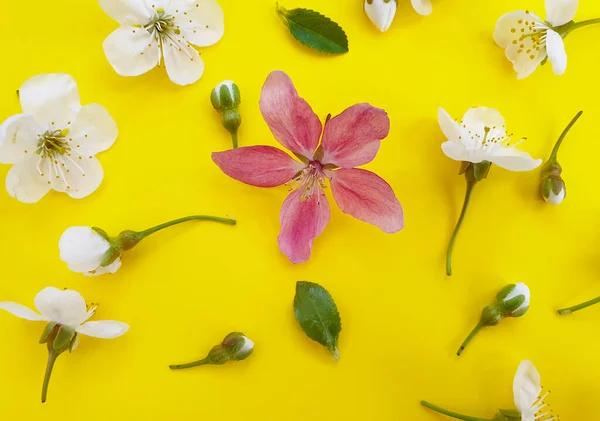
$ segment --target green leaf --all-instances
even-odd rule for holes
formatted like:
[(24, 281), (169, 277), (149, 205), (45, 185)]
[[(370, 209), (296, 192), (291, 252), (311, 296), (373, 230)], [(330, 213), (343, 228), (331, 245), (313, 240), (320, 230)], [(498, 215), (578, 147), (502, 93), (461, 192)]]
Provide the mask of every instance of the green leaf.
[(307, 336), (315, 341), (328, 348), (335, 360), (339, 359), (338, 340), (339, 334), (341, 330), (341, 320), (336, 305), (328, 291), (321, 286), (315, 283), (301, 281), (296, 284), (296, 293), (294, 301), (294, 309), (296, 319)]
[(349, 50), (347, 37), (343, 29), (337, 23), (315, 11), (301, 8), (289, 10), (277, 5), (277, 13), (287, 25), (292, 35), (301, 43), (309, 47), (324, 53), (337, 54), (347, 53)]

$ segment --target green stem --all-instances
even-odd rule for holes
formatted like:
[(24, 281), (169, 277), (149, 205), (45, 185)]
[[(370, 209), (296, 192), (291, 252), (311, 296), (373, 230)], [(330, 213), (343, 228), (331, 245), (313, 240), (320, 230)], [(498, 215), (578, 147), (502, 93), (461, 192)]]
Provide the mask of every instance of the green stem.
[(185, 364), (175, 365), (171, 365), (168, 367), (172, 370), (177, 370), (190, 368), (208, 364), (210, 364), (208, 357), (204, 358), (204, 359), (189, 363)]
[(558, 314), (563, 315), (567, 315), (578, 311), (599, 303), (600, 303), (600, 297), (598, 297), (583, 303), (571, 307), (558, 310)]
[(232, 141), (233, 147), (234, 149), (238, 148), (238, 135), (237, 131), (233, 133), (232, 134)]
[(422, 405), (437, 412), (450, 417), (466, 421), (492, 421), (494, 420), (467, 416), (446, 410), (437, 406), (432, 404), (425, 401), (421, 401), (421, 405)]
[(467, 337), (462, 344), (457, 352), (457, 355), (460, 356), (465, 349), (466, 347), (476, 335), (485, 325), (484, 323), (480, 322), (479, 322)]
[(54, 351), (49, 351), (47, 366), (43, 383), (42, 394), (42, 403), (46, 403), (47, 393), (49, 383), (53, 369), (55, 363), (57, 358), (61, 354)]
[(564, 130), (557, 141), (552, 151), (551, 155), (549, 159), (549, 162), (556, 162), (557, 160), (557, 154), (560, 147), (563, 141), (570, 130), (581, 116), (583, 113), (583, 111), (579, 111), (576, 116), (575, 116)]
[(448, 246), (447, 252), (446, 263), (446, 272), (448, 276), (452, 276), (452, 255), (455, 242), (459, 231), (462, 225), (471, 197), (476, 181), (467, 179), (467, 188), (463, 205), (462, 210)]
[(161, 224), (140, 232), (136, 232), (138, 241), (156, 232), (169, 227), (186, 222), (194, 220), (207, 220), (232, 225), (236, 225), (236, 220), (229, 218), (224, 218), (212, 216), (202, 215), (193, 215), (177, 219)]
[(597, 19), (591, 19), (578, 22), (575, 22), (566, 32), (563, 36), (564, 37), (565, 37), (570, 33), (576, 29), (578, 29), (587, 26), (596, 24), (600, 24), (600, 18), (595, 18)]

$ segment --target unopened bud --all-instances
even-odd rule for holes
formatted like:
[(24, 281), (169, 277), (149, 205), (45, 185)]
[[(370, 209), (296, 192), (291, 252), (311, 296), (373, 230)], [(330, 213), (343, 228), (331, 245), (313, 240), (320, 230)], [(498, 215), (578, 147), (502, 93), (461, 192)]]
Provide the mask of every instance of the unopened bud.
[(207, 357), (201, 360), (186, 364), (178, 365), (171, 365), (170, 368), (174, 370), (195, 367), (208, 364), (215, 365), (221, 365), (231, 361), (240, 361), (249, 357), (253, 353), (254, 344), (251, 340), (241, 333), (235, 332), (227, 335), (221, 344), (214, 346), (210, 351)]
[(497, 325), (503, 318), (510, 317), (521, 317), (528, 311), (530, 302), (530, 291), (526, 284), (521, 283), (506, 285), (496, 296), (495, 302), (483, 309), (479, 322), (462, 344), (457, 353), (460, 356), (468, 344), (479, 331), (484, 327)]
[(377, 27), (380, 31), (385, 32), (390, 28), (396, 14), (397, 4), (395, 0), (365, 0), (364, 9), (369, 18)]
[(560, 176), (550, 175), (542, 179), (541, 184), (541, 194), (545, 202), (556, 205), (558, 205), (562, 203), (566, 196), (566, 189), (564, 181)]
[(528, 311), (530, 302), (530, 291), (527, 285), (523, 283), (515, 283), (517, 284), (512, 284), (505, 287), (498, 293), (496, 298), (499, 306), (503, 311), (503, 317), (520, 317)]
[(239, 113), (238, 108), (241, 102), (241, 97), (239, 88), (233, 81), (227, 80), (222, 82), (214, 88), (211, 94), (211, 101), (214, 108), (221, 114), (222, 124), (232, 136), (233, 143), (233, 147), (237, 149), (237, 133), (241, 123), (241, 116)]

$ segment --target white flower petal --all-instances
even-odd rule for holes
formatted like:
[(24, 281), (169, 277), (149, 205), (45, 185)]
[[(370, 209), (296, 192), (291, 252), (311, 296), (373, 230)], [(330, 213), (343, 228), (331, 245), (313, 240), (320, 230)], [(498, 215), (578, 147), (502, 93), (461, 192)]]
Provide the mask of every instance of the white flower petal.
[(175, 19), (175, 24), (180, 25), (181, 33), (189, 43), (202, 47), (210, 46), (218, 42), (222, 37), (224, 33), (224, 16), (223, 11), (219, 4), (214, 0), (197, 0), (192, 3), (187, 11), (187, 15), (179, 14)]
[(78, 333), (93, 337), (110, 339), (119, 337), (125, 334), (130, 326), (122, 322), (106, 320), (108, 321), (91, 321), (79, 326), (76, 330)]
[(488, 157), (487, 160), (507, 170), (512, 171), (520, 172), (533, 170), (541, 165), (542, 161), (541, 159), (534, 159), (526, 152), (513, 148), (499, 148), (494, 151), (494, 154)]
[(99, 0), (99, 4), (106, 14), (116, 21), (122, 24), (145, 24), (152, 18), (152, 12), (143, 1), (129, 0)]
[(551, 62), (553, 71), (556, 75), (561, 75), (565, 73), (567, 66), (567, 57), (564, 42), (561, 36), (556, 32), (552, 30), (548, 30), (547, 33), (546, 47), (549, 61)]
[[(49, 192), (51, 186), (48, 182), (48, 174), (44, 172), (44, 176), (40, 176), (36, 167), (36, 159), (32, 158), (28, 160), (14, 165), (9, 171), (6, 178), (6, 188), (9, 195), (23, 203), (33, 203), (37, 202)], [(43, 172), (49, 166), (43, 161), (40, 167)]]
[(525, 360), (521, 362), (516, 373), (513, 383), (514, 402), (517, 409), (520, 413), (528, 412), (539, 396), (542, 389), (540, 383), (541, 381), (539, 373), (530, 361)]
[(70, 146), (78, 152), (85, 155), (95, 155), (100, 152), (105, 151), (113, 145), (118, 135), (117, 125), (105, 108), (97, 104), (88, 104), (81, 109), (70, 129), (67, 139), (69, 139)]
[(197, 50), (183, 42), (169, 42), (167, 41), (163, 43), (163, 50), (165, 65), (170, 79), (175, 83), (181, 85), (186, 85), (194, 83), (200, 79), (204, 71), (204, 63)]
[(106, 274), (113, 274), (117, 272), (121, 266), (122, 263), (121, 258), (117, 258), (114, 262), (107, 266), (100, 266), (94, 270), (86, 272), (85, 271), (85, 276), (98, 276)]
[(441, 106), (438, 110), (438, 122), (443, 133), (449, 141), (456, 142), (460, 142), (460, 138), (462, 138), (462, 131), (460, 126)]
[(383, 32), (387, 31), (393, 22), (397, 8), (396, 0), (365, 0), (364, 9), (368, 17), (379, 30)]
[(500, 17), (496, 24), (494, 35), (495, 42), (502, 48), (506, 48), (514, 41), (518, 41), (522, 34), (521, 29), (530, 27), (524, 23), (526, 22), (530, 25), (530, 22), (542, 23), (543, 21), (533, 13), (524, 11), (516, 11), (507, 13)]
[(55, 322), (73, 327), (77, 327), (91, 316), (87, 311), (86, 303), (82, 296), (77, 292), (72, 290), (62, 290), (52, 287), (47, 287), (37, 294), (34, 301), (36, 307), (44, 317)]
[(462, 143), (447, 141), (442, 144), (442, 149), (445, 155), (454, 160), (459, 161), (463, 161), (475, 163), (479, 163), (489, 158), (482, 148), (466, 148)]
[(8, 118), (0, 127), (0, 163), (11, 164), (22, 162), (33, 156), (39, 142), (38, 134), (42, 134), (45, 130), (40, 127), (31, 115), (23, 114), (19, 114)]
[(145, 73), (157, 66), (160, 60), (160, 50), (157, 41), (146, 29), (125, 25), (112, 32), (105, 40), (103, 46), (105, 54), (109, 62), (118, 74), (122, 76), (137, 76)]
[(93, 270), (100, 266), (106, 253), (111, 247), (110, 243), (88, 226), (73, 226), (64, 231), (59, 241), (60, 259), (68, 264), (70, 269), (77, 268), (76, 272), (82, 273)]
[(73, 153), (71, 156), (65, 155), (59, 156), (60, 162), (53, 167), (61, 167), (54, 171), (54, 175), (59, 171), (59, 177), (54, 176), (52, 179), (52, 188), (57, 191), (67, 193), (70, 197), (78, 199), (84, 198), (97, 190), (103, 180), (104, 172), (100, 163), (96, 157), (92, 156), (77, 156)]
[(500, 112), (493, 108), (481, 107), (476, 107), (468, 110), (463, 117), (462, 121), (469, 129), (481, 127), (487, 127), (491, 128), (496, 127), (496, 128), (505, 127), (505, 121)]
[(574, 19), (578, 8), (579, 0), (545, 0), (546, 14), (546, 20), (554, 26), (558, 26), (563, 25)]
[(430, 15), (432, 12), (432, 7), (431, 0), (411, 0), (414, 10), (419, 14), (425, 16)]
[(69, 75), (62, 73), (57, 74), (43, 74), (35, 76), (26, 81), (21, 87), (19, 91), (19, 95), (22, 109), (24, 113), (33, 115), (38, 123), (43, 125), (47, 125), (51, 128), (59, 130), (66, 128), (68, 124), (74, 117), (81, 108), (79, 92), (75, 80)]
[(48, 321), (49, 319), (35, 312), (27, 307), (17, 303), (11, 302), (0, 302), (0, 309), (7, 311), (16, 316), (23, 319), (34, 321)]

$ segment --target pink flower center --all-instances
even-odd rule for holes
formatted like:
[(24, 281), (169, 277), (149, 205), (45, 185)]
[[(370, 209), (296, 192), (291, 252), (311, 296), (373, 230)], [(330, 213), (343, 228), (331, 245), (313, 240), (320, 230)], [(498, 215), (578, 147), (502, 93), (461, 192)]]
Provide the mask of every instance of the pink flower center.
[(327, 187), (326, 182), (325, 181), (329, 179), (324, 170), (323, 166), (320, 162), (315, 160), (310, 162), (303, 170), (299, 172), (297, 176), (292, 180), (293, 184), (290, 190), (297, 188), (304, 189), (300, 200), (304, 201), (309, 199), (317, 192)]

